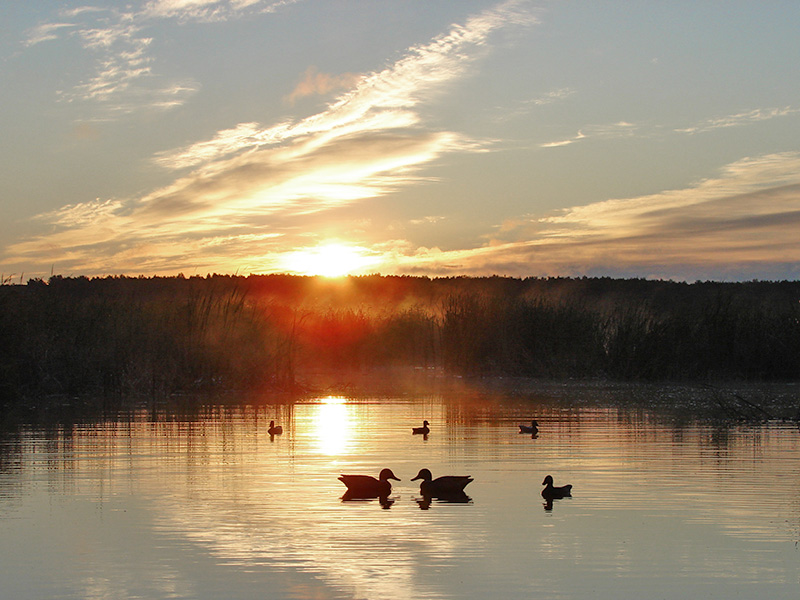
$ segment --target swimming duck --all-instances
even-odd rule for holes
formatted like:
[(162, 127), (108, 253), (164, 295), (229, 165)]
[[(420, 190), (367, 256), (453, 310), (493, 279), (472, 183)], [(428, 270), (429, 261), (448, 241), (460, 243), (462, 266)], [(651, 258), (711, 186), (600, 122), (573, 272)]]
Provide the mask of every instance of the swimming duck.
[(531, 426), (524, 425), (520, 424), (519, 427), (520, 430), (519, 433), (537, 434), (539, 430), (538, 429), (538, 422), (532, 419)]
[(427, 435), (430, 431), (429, 426), (429, 422), (426, 420), (423, 421), (423, 426), (421, 427), (416, 427), (412, 428), (412, 434), (418, 434)]
[(546, 499), (558, 499), (571, 496), (572, 485), (568, 484), (563, 486), (557, 487), (553, 485), (553, 479), (551, 475), (547, 475), (541, 484), (546, 486), (541, 493), (542, 497)]
[(411, 481), (422, 480), (420, 484), (420, 491), (424, 496), (439, 497), (443, 496), (446, 497), (464, 494), (464, 489), (473, 479), (469, 476), (443, 476), (433, 479), (430, 470), (423, 468), (419, 472)]
[(371, 476), (363, 475), (341, 475), (338, 479), (343, 482), (347, 489), (346, 495), (350, 498), (364, 498), (387, 497), (391, 492), (391, 485), (388, 480), (392, 480), (401, 481), (393, 473), (390, 469), (386, 468), (380, 471), (378, 479)]
[(283, 433), (283, 429), (281, 425), (275, 426), (275, 421), (270, 421), (270, 426), (268, 430), (269, 435), (274, 435), (281, 434)]

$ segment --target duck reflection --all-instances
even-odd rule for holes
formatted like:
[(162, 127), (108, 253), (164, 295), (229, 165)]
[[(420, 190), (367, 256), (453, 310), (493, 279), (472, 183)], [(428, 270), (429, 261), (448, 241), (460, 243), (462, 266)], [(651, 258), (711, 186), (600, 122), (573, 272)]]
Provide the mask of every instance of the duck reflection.
[(343, 502), (370, 502), (377, 498), (379, 503), (383, 509), (389, 509), (396, 501), (386, 496), (377, 495), (370, 497), (366, 497), (355, 494), (348, 489), (341, 498)]
[(433, 496), (425, 494), (420, 498), (414, 498), (421, 510), (428, 510), (435, 499), (437, 503), (464, 503), (462, 504), (472, 503), (472, 499), (464, 491), (447, 494), (440, 494), (436, 496)]

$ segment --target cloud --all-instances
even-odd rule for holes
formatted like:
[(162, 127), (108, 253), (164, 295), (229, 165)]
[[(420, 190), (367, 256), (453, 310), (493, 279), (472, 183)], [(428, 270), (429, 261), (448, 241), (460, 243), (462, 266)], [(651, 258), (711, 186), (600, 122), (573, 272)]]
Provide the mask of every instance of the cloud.
[[(235, 128), (218, 133), (213, 139), (159, 154), (157, 160), (164, 165), (196, 165), (214, 156), (215, 152), (231, 153), (306, 138), (308, 145), (322, 145), (334, 139), (377, 131), (411, 128), (419, 124), (420, 118), (413, 110), (418, 104), (435, 96), (449, 83), (464, 75), (486, 43), (490, 34), (501, 27), (520, 24), (530, 25), (537, 21), (522, 8), (523, 2), (507, 2), (469, 19), (464, 26), (456, 26), (448, 33), (436, 38), (430, 43), (413, 47), (400, 60), (381, 71), (366, 74), (357, 78), (351, 90), (341, 95), (323, 111), (297, 122), (285, 121), (256, 132), (249, 123), (240, 124)], [(239, 143), (232, 143), (230, 131), (247, 130), (247, 135), (235, 136)], [(462, 139), (462, 148), (466, 149), (469, 143)]]
[[(717, 117), (701, 121), (689, 127), (670, 129), (674, 133), (690, 134), (703, 133), (719, 129), (746, 126), (751, 124), (776, 118), (800, 114), (800, 108), (786, 106), (784, 107), (755, 109), (721, 117)], [(538, 144), (540, 148), (554, 148), (566, 146), (585, 139), (614, 139), (626, 137), (650, 137), (664, 134), (664, 127), (658, 127), (646, 128), (637, 124), (623, 121), (614, 124), (606, 125), (589, 125), (582, 128), (574, 136)]]
[(338, 75), (332, 75), (319, 72), (316, 67), (312, 66), (307, 69), (302, 78), (295, 88), (286, 98), (287, 103), (292, 104), (301, 98), (314, 95), (324, 95), (334, 91), (352, 88), (356, 84), (360, 77), (358, 74), (350, 73), (346, 73)]
[(173, 18), (182, 21), (197, 21), (206, 22), (223, 21), (254, 13), (271, 13), (282, 7), (297, 3), (301, 0), (153, 0), (146, 3), (142, 11), (142, 15), (147, 18)]
[(706, 120), (690, 127), (675, 129), (677, 133), (687, 133), (691, 134), (707, 132), (717, 129), (743, 126), (758, 122), (780, 117), (796, 114), (800, 112), (800, 108), (786, 106), (786, 107), (762, 109), (755, 109), (731, 115)]
[(550, 148), (566, 146), (585, 139), (599, 138), (602, 139), (613, 139), (627, 137), (633, 137), (639, 128), (636, 124), (622, 121), (608, 125), (592, 125), (579, 130), (573, 137), (539, 144), (541, 148)]
[(624, 275), (711, 279), (728, 277), (751, 278), (771, 273), (800, 273), (800, 153), (791, 152), (744, 159), (724, 167), (719, 177), (703, 181), (692, 187), (635, 198), (617, 199), (565, 209), (549, 216), (521, 219), (503, 224), (489, 242), (480, 248), (444, 252), (437, 249), (420, 249), (397, 263), (407, 269), (434, 274), (446, 273), (532, 275), (584, 275), (596, 272)]
[[(266, 247), (254, 253), (248, 241), (237, 247), (236, 237), (290, 232), (302, 217), (383, 195), (398, 187), (419, 181), (418, 170), (446, 153), (478, 151), (483, 145), (456, 132), (426, 130), (416, 109), (421, 104), (435, 98), (447, 84), (468, 73), (475, 60), (486, 51), (490, 34), (506, 26), (534, 23), (518, 2), (508, 2), (475, 16), (428, 43), (411, 48), (400, 60), (380, 71), (360, 76), (353, 88), (335, 99), (323, 112), (295, 121), (283, 121), (266, 128), (245, 122), (218, 132), (210, 139), (157, 154), (153, 161), (168, 169), (195, 169), (140, 198), (75, 204), (41, 217), (56, 230), (8, 248), (12, 260), (31, 260), (48, 263), (67, 255), (71, 269), (87, 272), (155, 272), (173, 271), (188, 260), (230, 271), (232, 264), (247, 264), (260, 271), (268, 265)], [(209, 241), (226, 239), (224, 254), (220, 244)]]
[(554, 103), (559, 102), (575, 94), (575, 90), (570, 88), (560, 88), (532, 98), (523, 101), (512, 107), (502, 106), (497, 108), (498, 114), (492, 119), (498, 123), (503, 123), (528, 115), (537, 108)]
[(88, 48), (96, 47), (105, 48), (121, 43), (127, 46), (125, 50), (109, 56), (100, 62), (97, 74), (85, 83), (75, 86), (71, 92), (61, 92), (61, 97), (68, 101), (81, 99), (106, 102), (130, 89), (134, 81), (151, 75), (152, 58), (146, 55), (146, 50), (152, 40), (148, 38), (135, 38), (130, 30), (123, 33), (107, 31), (92, 32), (91, 39), (86, 42)]
[(41, 24), (29, 31), (27, 38), (24, 43), (25, 46), (32, 46), (44, 42), (58, 39), (60, 33), (65, 29), (70, 30), (76, 26), (71, 23), (60, 23), (49, 23)]
[(237, 152), (244, 147), (258, 144), (260, 130), (257, 123), (242, 123), (233, 128), (220, 131), (215, 135), (213, 139), (192, 144), (180, 149), (158, 153), (154, 158), (154, 162), (163, 167), (171, 169), (180, 169), (193, 166), (197, 164), (211, 161), (223, 156)]
[(541, 96), (533, 98), (527, 101), (526, 104), (530, 104), (536, 106), (540, 106), (560, 101), (574, 94), (575, 90), (568, 88), (561, 88), (547, 93)]
[(225, 21), (256, 13), (270, 13), (300, 0), (154, 0), (145, 3), (139, 11), (129, 5), (120, 9), (107, 9), (88, 6), (62, 10), (59, 15), (62, 20), (41, 24), (29, 31), (24, 45), (31, 46), (66, 36), (78, 38), (84, 49), (97, 55), (95, 74), (87, 80), (57, 93), (60, 99), (69, 102), (86, 102), (95, 104), (100, 111), (95, 120), (115, 119), (123, 115), (139, 111), (156, 109), (167, 110), (182, 105), (199, 88), (196, 83), (187, 79), (177, 82), (162, 83), (154, 70), (155, 59), (149, 52), (153, 39), (143, 34), (145, 30), (160, 21), (170, 19), (183, 23), (191, 21), (212, 22)]

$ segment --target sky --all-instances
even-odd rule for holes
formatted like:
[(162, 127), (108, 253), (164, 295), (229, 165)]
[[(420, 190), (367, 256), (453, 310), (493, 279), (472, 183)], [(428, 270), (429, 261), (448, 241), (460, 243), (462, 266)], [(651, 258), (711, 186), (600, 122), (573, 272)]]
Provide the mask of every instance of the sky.
[(111, 2), (0, 2), (0, 203), (0, 271), (6, 283), (61, 276), (249, 274), (253, 273), (556, 276), (599, 276), (721, 281), (797, 279), (800, 275), (800, 3), (790, 1), (436, 0), (161, 0)]

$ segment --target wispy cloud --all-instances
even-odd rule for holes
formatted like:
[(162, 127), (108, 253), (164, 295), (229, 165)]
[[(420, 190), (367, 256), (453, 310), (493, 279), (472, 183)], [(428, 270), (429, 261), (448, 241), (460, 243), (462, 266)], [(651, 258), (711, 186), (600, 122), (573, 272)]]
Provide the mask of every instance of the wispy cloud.
[(628, 122), (622, 121), (608, 125), (591, 125), (578, 131), (574, 136), (540, 144), (540, 148), (552, 148), (566, 146), (582, 140), (598, 138), (603, 139), (612, 139), (626, 137), (633, 137), (639, 129), (638, 125)]
[(95, 120), (113, 119), (125, 114), (147, 109), (169, 109), (182, 105), (198, 88), (198, 84), (188, 78), (164, 83), (154, 70), (155, 59), (150, 50), (153, 39), (144, 34), (151, 26), (168, 18), (182, 23), (192, 21), (214, 22), (230, 20), (254, 13), (270, 13), (300, 0), (151, 0), (138, 9), (130, 5), (120, 9), (98, 8), (88, 6), (61, 10), (58, 21), (41, 24), (29, 31), (24, 44), (30, 46), (55, 40), (63, 36), (78, 38), (84, 49), (97, 56), (95, 74), (86, 80), (58, 93), (60, 99), (69, 102), (91, 102), (99, 108)]
[(772, 273), (786, 273), (788, 264), (800, 275), (800, 161), (799, 153), (783, 153), (745, 159), (728, 165), (717, 178), (705, 180), (693, 187), (636, 198), (618, 199), (566, 209), (549, 216), (527, 218), (505, 223), (487, 244), (479, 248), (445, 252), (421, 247), (395, 259), (403, 269), (432, 274), (455, 273), (529, 275), (577, 275), (597, 273), (616, 273), (622, 276), (650, 276), (688, 279), (741, 278), (765, 277)]
[(77, 26), (73, 23), (59, 22), (47, 23), (41, 24), (29, 31), (25, 42), (25, 46), (32, 46), (41, 43), (58, 39), (60, 35), (66, 30), (72, 30)]
[(603, 139), (612, 139), (624, 137), (651, 137), (656, 135), (660, 136), (667, 132), (686, 134), (698, 134), (725, 128), (741, 127), (768, 120), (800, 114), (800, 108), (790, 106), (754, 109), (726, 116), (706, 119), (688, 127), (667, 129), (663, 127), (645, 126), (623, 121), (609, 125), (589, 125), (578, 131), (576, 135), (538, 144), (542, 148), (556, 148), (570, 145), (580, 141), (596, 138)]
[[(535, 22), (521, 2), (507, 2), (477, 15), (426, 44), (413, 47), (400, 60), (382, 70), (361, 76), (352, 88), (319, 113), (296, 121), (284, 121), (266, 128), (247, 122), (217, 133), (213, 138), (154, 156), (154, 160), (165, 168), (194, 170), (146, 196), (123, 201), (92, 202), (63, 208), (44, 217), (57, 231), (10, 247), (9, 254), (47, 262), (55, 255), (68, 254), (71, 264), (85, 272), (95, 270), (99, 262), (106, 265), (104, 271), (141, 271), (173, 259), (182, 265), (189, 255), (201, 265), (237, 261), (250, 264), (255, 260), (252, 251), (233, 250), (238, 234), (260, 235), (291, 230), (298, 218), (377, 196), (419, 180), (416, 170), (446, 153), (480, 150), (482, 145), (455, 132), (426, 129), (416, 107), (436, 97), (449, 83), (469, 73), (470, 68), (487, 49), (490, 35), (501, 28)], [(226, 240), (224, 255), (219, 244), (208, 240)]]
[(154, 158), (154, 162), (163, 167), (171, 169), (180, 169), (194, 166), (200, 163), (210, 162), (219, 158), (239, 151), (244, 147), (258, 145), (261, 141), (262, 130), (257, 123), (242, 123), (233, 128), (220, 131), (210, 140), (198, 142), (181, 149), (158, 153)]
[(143, 16), (149, 18), (173, 18), (183, 21), (204, 21), (208, 22), (229, 20), (250, 13), (269, 13), (274, 12), (280, 8), (299, 2), (301, 0), (153, 0), (146, 3), (142, 11)]
[(523, 101), (512, 107), (505, 106), (497, 107), (498, 115), (494, 117), (494, 122), (507, 122), (528, 115), (536, 109), (540, 107), (562, 101), (576, 93), (573, 88), (560, 88), (551, 91)]
[(531, 99), (525, 102), (525, 104), (540, 106), (549, 104), (560, 101), (574, 94), (576, 90), (569, 88), (559, 88), (561, 89), (554, 90), (545, 94)]
[(800, 108), (789, 106), (776, 108), (755, 109), (731, 115), (710, 119), (704, 121), (689, 127), (675, 129), (676, 132), (683, 133), (700, 133), (722, 128), (738, 127), (748, 125), (753, 123), (790, 115), (800, 113)]

